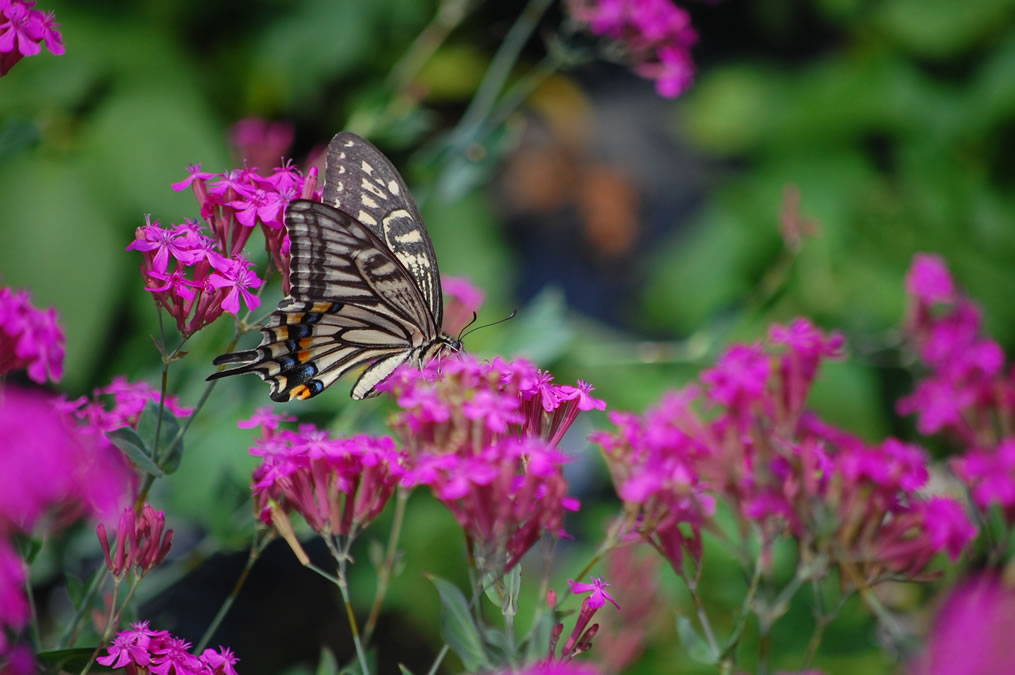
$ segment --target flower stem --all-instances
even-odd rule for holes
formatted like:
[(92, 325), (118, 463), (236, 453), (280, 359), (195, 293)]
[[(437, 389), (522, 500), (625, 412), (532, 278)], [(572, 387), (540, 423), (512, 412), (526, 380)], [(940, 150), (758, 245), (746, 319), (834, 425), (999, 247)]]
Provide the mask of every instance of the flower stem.
[(198, 643), (194, 653), (202, 653), (238, 596), (248, 577), (251, 570), (266, 546), (272, 539), (270, 532), (266, 530), (263, 537), (259, 540), (257, 532), (254, 536), (246, 563), (231, 591), (222, 604)]
[(337, 576), (332, 578), (340, 591), (346, 611), (355, 649), (363, 675), (368, 675), (370, 671), (363, 644), (349, 593), (347, 578), (347, 563), (350, 558), (349, 551), (353, 539), (348, 536), (344, 537), (344, 545), (337, 546), (332, 536), (325, 534), (321, 535), (337, 563)]
[(378, 570), (375, 596), (363, 630), (363, 642), (368, 644), (378, 621), (383, 600), (386, 594), (394, 566), (397, 551), (397, 547), (404, 518), (409, 492), (399, 487), (396, 499), (395, 510), (386, 553), (382, 564)]
[(437, 656), (431, 668), (428, 672), (428, 675), (436, 675), (437, 671), (445, 656), (449, 649), (449, 645), (445, 644), (440, 651)]

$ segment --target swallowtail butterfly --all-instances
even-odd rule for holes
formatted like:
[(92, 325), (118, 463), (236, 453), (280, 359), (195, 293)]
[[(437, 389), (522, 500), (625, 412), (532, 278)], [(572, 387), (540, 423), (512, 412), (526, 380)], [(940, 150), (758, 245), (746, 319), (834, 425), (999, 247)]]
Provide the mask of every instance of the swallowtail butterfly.
[(353, 400), (377, 396), (377, 386), (401, 364), (411, 361), (421, 365), (447, 349), (460, 350), (461, 342), (441, 333), (444, 303), (435, 251), (417, 207), (405, 183), (390, 161), (372, 143), (345, 131), (335, 136), (327, 149), (323, 203), (296, 199), (286, 207), (285, 220), (291, 242), (290, 291), (264, 325), (262, 343), (255, 349), (220, 355), (213, 364), (241, 364), (237, 367), (212, 374), (209, 379), (254, 372), (271, 384), (271, 399), (282, 402), (313, 397), (347, 373), (365, 367), (350, 392)]

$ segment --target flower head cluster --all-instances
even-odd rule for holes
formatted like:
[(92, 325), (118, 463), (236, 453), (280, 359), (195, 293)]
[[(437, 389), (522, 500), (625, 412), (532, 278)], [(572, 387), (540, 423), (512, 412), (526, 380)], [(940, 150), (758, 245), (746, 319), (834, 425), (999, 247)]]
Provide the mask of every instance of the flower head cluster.
[(225, 313), (237, 314), (240, 310), (240, 299), (251, 312), (259, 306), (261, 300), (250, 290), (259, 288), (263, 282), (254, 272), (252, 263), (239, 254), (233, 257), (222, 256), (216, 242), (204, 234), (196, 222), (190, 221), (167, 228), (149, 220), (145, 226), (137, 228), (134, 241), (126, 248), (143, 252), (143, 261), (140, 268), (146, 283), (145, 287), (159, 306), (165, 309), (176, 321), (177, 329), (187, 337)]
[(256, 226), (260, 225), (265, 241), (265, 249), (270, 255), (275, 267), (282, 275), (284, 294), (289, 291), (289, 242), (283, 222), (286, 205), (292, 200), (298, 198), (320, 200), (320, 193), (317, 189), (317, 168), (311, 169), (305, 176), (295, 167), (287, 163), (274, 169), (270, 176), (263, 176), (254, 168), (237, 169), (221, 174), (202, 172), (199, 166), (190, 167), (191, 176), (171, 187), (178, 191), (191, 187), (199, 204), (201, 217), (208, 224), (214, 244), (221, 256), (236, 260)]
[(291, 510), (302, 515), (313, 530), (321, 534), (353, 536), (380, 514), (404, 473), (406, 457), (399, 452), (391, 438), (360, 435), (349, 438), (336, 438), (312, 425), (303, 425), (296, 431), (277, 429), (283, 418), (260, 411), (255, 419), (262, 426), (262, 437), (251, 449), (251, 453), (262, 458), (262, 463), (254, 472), (252, 488), (256, 507), (263, 522), (286, 526), (278, 520)]
[(55, 399), (36, 392), (28, 392), (12, 387), (0, 388), (0, 543), (0, 653), (3, 649), (4, 625), (20, 630), (28, 616), (28, 606), (23, 594), (24, 571), (11, 543), (11, 537), (17, 533), (52, 532), (65, 526), (77, 517), (88, 514), (108, 514), (116, 509), (129, 478), (120, 452), (111, 445), (87, 433), (59, 408)]
[(427, 485), (454, 514), (465, 531), (473, 559), (486, 569), (511, 569), (545, 532), (558, 533), (563, 525), (564, 511), (577, 509), (577, 502), (567, 497), (562, 466), (569, 458), (555, 448), (581, 411), (605, 408), (605, 403), (591, 396), (592, 387), (580, 380), (576, 386), (555, 385), (551, 375), (522, 360), (506, 362), (500, 359), (485, 364), (465, 354), (429, 364), (422, 370), (403, 366), (379, 387), (391, 393), (402, 410), (390, 422), (410, 457), (409, 470), (403, 480), (404, 486)]
[(923, 501), (915, 492), (927, 482), (928, 473), (921, 449), (891, 439), (873, 446), (835, 428), (805, 409), (806, 397), (821, 360), (841, 354), (842, 337), (822, 333), (808, 321), (800, 318), (788, 326), (773, 326), (766, 344), (736, 345), (728, 349), (715, 367), (701, 374), (702, 385), (668, 395), (642, 418), (627, 414), (613, 414), (617, 432), (598, 434), (617, 490), (627, 509), (629, 528), (651, 542), (680, 574), (686, 552), (696, 561), (701, 557), (700, 529), (707, 523), (716, 497), (733, 503), (744, 527), (756, 527), (766, 545), (783, 534), (795, 537), (801, 547), (826, 554), (831, 562), (851, 565), (868, 582), (889, 574), (917, 575), (935, 554), (946, 550), (954, 559), (976, 533), (957, 502), (941, 498)]
[(449, 298), (444, 307), (443, 324), (442, 329), (445, 334), (452, 335), (458, 335), (468, 323), (472, 321), (474, 313), (478, 311), (485, 299), (485, 293), (464, 277), (452, 277), (444, 276), (442, 280), (443, 294)]
[(141, 513), (137, 515), (132, 507), (125, 508), (121, 515), (116, 533), (115, 548), (111, 554), (105, 526), (101, 522), (97, 526), (97, 536), (104, 553), (107, 567), (116, 579), (128, 572), (135, 569), (138, 576), (142, 576), (160, 563), (166, 556), (171, 546), (173, 530), (165, 530), (165, 517), (162, 511), (157, 512), (146, 503)]
[[(143, 381), (131, 383), (123, 376), (116, 376), (109, 385), (94, 389), (92, 399), (83, 396), (73, 400), (60, 399), (56, 405), (63, 412), (78, 420), (80, 431), (84, 434), (93, 437), (99, 445), (113, 447), (104, 434), (125, 427), (137, 429), (143, 413), (150, 402), (157, 404), (161, 401), (161, 393)], [(182, 406), (175, 396), (166, 396), (165, 401), (165, 409), (178, 417), (186, 417), (193, 413), (193, 409)]]
[(190, 653), (191, 644), (164, 631), (152, 630), (147, 621), (133, 623), (130, 630), (120, 632), (107, 649), (107, 655), (96, 659), (101, 665), (116, 669), (125, 668), (128, 673), (151, 673), (159, 675), (236, 675), (235, 665), (239, 661), (229, 648), (221, 646), (218, 650), (206, 649), (200, 656)]
[(917, 414), (917, 429), (924, 434), (943, 433), (959, 443), (965, 450), (964, 456), (952, 460), (952, 468), (970, 486), (974, 502), (983, 509), (999, 504), (1009, 523), (1015, 522), (1015, 437), (1001, 435), (997, 429), (1011, 429), (1010, 421), (1015, 410), (1015, 371), (1004, 373), (1005, 356), (999, 345), (983, 333), (979, 308), (961, 293), (941, 257), (919, 253), (914, 259), (906, 279), (906, 289), (910, 296), (906, 328), (908, 337), (929, 371), (917, 384), (913, 393), (899, 400), (897, 408), (901, 414)]
[(47, 48), (53, 55), (63, 55), (62, 37), (54, 20), (53, 14), (34, 9), (35, 2), (30, 0), (0, 0), (0, 76), (5, 75), (22, 57), (38, 55), (41, 51), (41, 45), (44, 41)]
[(635, 72), (642, 77), (655, 80), (657, 92), (663, 97), (674, 98), (687, 89), (692, 81), (694, 69), (689, 50), (697, 40), (697, 35), (691, 25), (688, 13), (670, 0), (568, 0), (567, 6), (571, 15), (593, 33), (607, 37), (623, 50), (629, 62), (633, 62)]
[(62, 376), (65, 340), (55, 309), (39, 310), (31, 305), (28, 292), (24, 290), (14, 291), (7, 287), (0, 287), (0, 376), (17, 369), (26, 368), (28, 376), (37, 383), (44, 384), (47, 378), (57, 382)]

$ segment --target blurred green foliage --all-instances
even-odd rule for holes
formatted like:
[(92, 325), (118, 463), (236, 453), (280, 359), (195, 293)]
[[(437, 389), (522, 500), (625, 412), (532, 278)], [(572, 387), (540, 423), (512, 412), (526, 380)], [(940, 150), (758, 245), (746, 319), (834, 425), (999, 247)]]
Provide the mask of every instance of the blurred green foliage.
[[(580, 377), (595, 384), (612, 409), (643, 410), (665, 390), (688, 383), (731, 339), (754, 340), (772, 323), (804, 314), (847, 335), (853, 357), (822, 372), (811, 403), (830, 421), (871, 439), (910, 431), (893, 416), (894, 398), (909, 385), (895, 330), (903, 314), (903, 274), (914, 251), (944, 254), (958, 280), (983, 307), (987, 326), (1005, 347), (1015, 347), (1012, 271), (1015, 260), (1015, 0), (782, 0), (693, 6), (704, 60), (696, 87), (668, 107), (672, 136), (692, 146), (706, 167), (708, 189), (697, 210), (634, 260), (645, 281), (631, 298), (630, 325), (608, 327), (568, 310), (565, 299), (551, 287), (522, 305), (518, 320), (476, 334), (469, 347), (481, 353), (526, 354), (567, 381)], [(106, 383), (117, 372), (156, 383), (160, 366), (149, 336), (157, 331), (154, 309), (137, 273), (138, 256), (124, 250), (147, 212), (167, 223), (198, 215), (192, 194), (169, 189), (193, 162), (213, 172), (232, 168), (227, 127), (248, 115), (288, 121), (296, 127), (297, 158), (347, 125), (362, 126), (406, 168), (416, 193), (428, 195), (423, 210), (445, 274), (469, 276), (489, 293), (483, 319), (504, 317), (518, 302), (513, 289), (530, 267), (518, 254), (487, 187), (501, 156), (496, 147), (482, 166), (440, 153), (517, 9), (479, 4), (418, 69), (413, 94), (398, 91), (391, 72), (435, 14), (434, 2), (408, 0), (212, 3), (148, 2), (47, 2), (63, 31), (67, 55), (25, 58), (0, 83), (0, 282), (30, 289), (37, 306), (56, 306), (68, 333), (65, 390), (73, 396)], [(252, 522), (246, 485), (255, 462), (245, 451), (253, 435), (233, 425), (267, 402), (265, 385), (252, 378), (221, 383), (193, 429), (175, 479), (157, 483), (153, 500), (196, 547), (146, 593), (172, 593), (171, 584), (211, 551), (245, 550)], [(437, 597), (417, 570), (464, 582), (460, 536), (451, 516), (429, 497), (414, 495), (402, 548), (412, 572), (395, 579), (387, 608), (439, 649)], [(878, 650), (874, 622), (859, 602), (851, 601), (828, 633), (817, 665), (831, 673), (890, 672), (893, 664)], [(613, 506), (593, 452), (571, 438), (593, 468), (583, 477), (588, 517), (572, 526), (581, 536), (555, 572), (556, 588), (586, 560)], [(301, 418), (347, 431), (383, 432), (384, 403), (351, 404), (343, 384), (297, 408)], [(189, 343), (189, 354), (170, 371), (170, 389), (192, 404), (231, 333), (227, 318)], [(729, 618), (745, 587), (733, 560), (713, 546), (706, 557), (704, 597)], [(797, 602), (772, 635), (775, 665), (796, 668), (809, 636), (810, 606)], [(650, 644), (637, 672), (711, 672), (687, 661), (673, 624), (666, 641)], [(788, 252), (779, 231), (787, 185), (799, 190), (801, 215), (817, 224), (798, 252)], [(373, 590), (365, 541), (354, 571), (355, 600), (367, 606)], [(670, 617), (691, 611), (686, 592), (665, 572)], [(509, 152), (513, 136), (497, 128), (474, 141), (496, 140)], [(438, 180), (470, 188), (447, 201)], [(554, 32), (559, 15), (551, 13), (540, 30)], [(759, 636), (749, 631), (743, 652), (751, 654)], [(450, 178), (443, 172), (456, 161), (467, 167)], [(521, 63), (540, 58), (538, 39)], [(264, 297), (268, 308), (279, 298), (276, 287)], [(382, 540), (387, 519), (374, 528)]]

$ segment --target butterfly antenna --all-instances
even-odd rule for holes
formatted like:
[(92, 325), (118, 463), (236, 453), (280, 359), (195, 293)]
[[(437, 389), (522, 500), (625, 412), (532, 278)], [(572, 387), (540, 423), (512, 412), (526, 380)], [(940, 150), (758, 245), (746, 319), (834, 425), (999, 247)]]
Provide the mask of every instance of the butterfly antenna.
[(461, 328), (461, 329), (456, 340), (460, 342), (461, 341), (466, 330), (475, 323), (478, 317), (477, 313), (473, 312), (471, 320)]
[[(486, 324), (478, 326), (462, 334), (459, 339), (463, 339), (473, 332), (484, 328), (493, 326), (510, 320), (516, 317), (518, 311), (515, 308), (510, 315), (499, 320)], [(469, 325), (475, 321), (474, 319)]]

